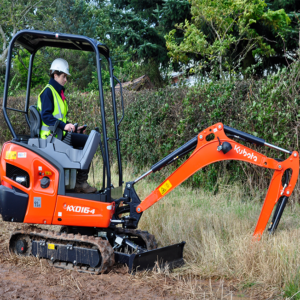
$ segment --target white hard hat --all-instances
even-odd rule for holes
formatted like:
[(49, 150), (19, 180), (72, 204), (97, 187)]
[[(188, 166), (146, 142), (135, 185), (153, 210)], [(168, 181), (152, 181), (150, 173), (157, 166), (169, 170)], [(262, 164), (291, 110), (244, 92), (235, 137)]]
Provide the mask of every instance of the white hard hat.
[(69, 70), (69, 66), (67, 61), (61, 58), (56, 58), (52, 63), (50, 69), (53, 72), (51, 72), (52, 74), (55, 70), (56, 71), (62, 72), (68, 75), (70, 75)]

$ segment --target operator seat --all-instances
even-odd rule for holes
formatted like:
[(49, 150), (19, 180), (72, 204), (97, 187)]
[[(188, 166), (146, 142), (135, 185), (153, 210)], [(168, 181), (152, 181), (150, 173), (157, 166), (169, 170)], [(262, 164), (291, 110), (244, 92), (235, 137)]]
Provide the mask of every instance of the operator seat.
[[(36, 147), (43, 151), (60, 163), (64, 169), (78, 169), (87, 170), (96, 152), (98, 146), (100, 142), (101, 137), (100, 133), (94, 130), (91, 131), (84, 147), (82, 150), (74, 149), (72, 146), (68, 145), (62, 141), (63, 131), (57, 127), (57, 138), (50, 135), (45, 139), (39, 138), (40, 129), (42, 123), (40, 114), (35, 105), (29, 107), (30, 113), (29, 119), (30, 121), (30, 127), (31, 137), (28, 141), (28, 146)], [(53, 131), (53, 126), (49, 126), (49, 129)]]

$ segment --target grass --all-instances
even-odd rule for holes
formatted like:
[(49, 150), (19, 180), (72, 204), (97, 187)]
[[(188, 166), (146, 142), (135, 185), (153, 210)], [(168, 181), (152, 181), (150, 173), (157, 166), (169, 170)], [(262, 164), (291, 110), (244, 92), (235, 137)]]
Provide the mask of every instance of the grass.
[[(243, 299), (300, 299), (300, 224), (299, 220), (300, 208), (299, 203), (293, 202), (288, 204), (275, 234), (270, 237), (266, 231), (260, 242), (253, 242), (252, 235), (261, 209), (264, 196), (257, 193), (255, 197), (251, 198), (245, 187), (238, 184), (233, 186), (221, 185), (217, 193), (180, 186), (154, 205), (144, 212), (138, 228), (154, 234), (160, 246), (166, 246), (186, 240), (184, 256), (186, 262), (185, 266), (171, 273), (166, 270), (159, 270), (138, 274), (131, 280), (141, 282), (161, 285), (163, 290), (167, 291), (176, 286), (176, 292), (190, 299), (233, 299), (228, 287), (233, 286), (250, 297)], [(142, 200), (158, 186), (159, 182), (155, 182), (150, 176), (136, 184), (137, 193)], [(89, 181), (91, 185), (101, 186), (102, 171), (99, 160), (94, 158), (94, 177), (91, 170)], [(5, 227), (0, 226), (1, 238), (0, 253), (6, 251), (7, 244), (3, 241), (8, 240), (9, 229), (16, 225), (11, 223), (5, 223)], [(130, 181), (139, 176), (130, 164), (124, 167), (124, 181)], [(12, 262), (16, 260), (15, 264), (40, 264), (32, 258), (21, 258), (13, 256), (5, 259)], [(81, 288), (69, 278), (70, 282), (61, 284), (72, 284), (77, 290)], [(114, 165), (112, 183), (117, 182)]]
[[(257, 195), (254, 199), (250, 197), (243, 186), (237, 184), (233, 186), (221, 186), (217, 194), (201, 190), (193, 189), (182, 186), (178, 187), (157, 203), (144, 212), (139, 225), (140, 228), (154, 234), (160, 246), (166, 246), (186, 240), (184, 255), (186, 262), (185, 267), (177, 270), (171, 276), (178, 276), (179, 280), (189, 275), (193, 278), (234, 280), (241, 289), (250, 290), (260, 298), (265, 299), (276, 295), (282, 297), (293, 297), (289, 299), (300, 299), (300, 292), (296, 294), (300, 289), (300, 225), (299, 221), (300, 207), (298, 203), (290, 203), (286, 208), (276, 233), (270, 236), (266, 230), (260, 242), (253, 242), (252, 235), (262, 207), (263, 200), (265, 195)], [(147, 178), (137, 183), (135, 187), (140, 198), (142, 200), (160, 184), (151, 180), (151, 175)], [(134, 180), (133, 169), (128, 165), (125, 169), (124, 182)]]

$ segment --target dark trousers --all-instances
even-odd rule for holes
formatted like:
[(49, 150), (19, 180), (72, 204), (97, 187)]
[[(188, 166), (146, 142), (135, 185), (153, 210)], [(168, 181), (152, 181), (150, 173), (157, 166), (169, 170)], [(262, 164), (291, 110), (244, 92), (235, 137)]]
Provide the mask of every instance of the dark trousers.
[[(76, 149), (83, 149), (88, 138), (88, 135), (75, 133), (72, 133), (71, 135), (71, 139), (72, 147)], [(76, 183), (81, 184), (82, 184), (87, 181), (89, 172), (90, 166), (89, 166), (88, 170), (78, 170), (77, 174)]]

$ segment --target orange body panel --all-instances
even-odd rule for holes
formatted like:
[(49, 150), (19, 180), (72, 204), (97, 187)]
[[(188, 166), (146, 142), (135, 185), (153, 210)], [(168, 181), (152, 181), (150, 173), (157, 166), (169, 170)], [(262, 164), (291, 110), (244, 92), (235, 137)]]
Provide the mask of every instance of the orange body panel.
[(55, 225), (86, 226), (91, 227), (99, 227), (106, 228), (110, 225), (110, 221), (115, 211), (115, 202), (110, 203), (74, 198), (66, 196), (60, 196), (59, 194), (52, 224)]
[[(41, 224), (68, 225), (81, 226), (100, 227), (107, 228), (113, 215), (115, 210), (115, 202), (109, 203), (69, 197), (57, 195), (58, 187), (59, 173), (57, 169), (41, 157), (29, 150), (18, 145), (8, 142), (3, 145), (0, 166), (0, 174), (6, 174), (6, 163), (16, 166), (26, 171), (30, 177), (30, 186), (27, 188), (4, 175), (0, 179), (8, 184), (12, 185), (28, 194), (29, 198), (26, 214), (24, 219), (24, 223)], [(41, 188), (40, 181), (45, 176), (50, 177), (50, 185), (45, 189)], [(40, 197), (41, 207), (34, 207), (34, 199)]]
[[(144, 200), (135, 210), (139, 213), (143, 212), (170, 192), (189, 177), (202, 168), (217, 161), (230, 160), (239, 160), (247, 162), (266, 168), (275, 170), (258, 222), (255, 230), (254, 235), (259, 236), (263, 233), (274, 207), (281, 195), (289, 197), (293, 190), (298, 179), (299, 167), (299, 154), (295, 151), (291, 154), (289, 158), (282, 162), (279, 162), (274, 159), (265, 156), (251, 149), (236, 142), (227, 137), (224, 131), (222, 123), (218, 123), (201, 132), (198, 136), (198, 140), (197, 147), (188, 159), (160, 185), (148, 196)], [(283, 193), (282, 178), (285, 170), (292, 169), (292, 175), (288, 186)], [(219, 139), (222, 144), (225, 141), (230, 143), (232, 148), (229, 152), (225, 154), (217, 149), (219, 145)], [(206, 137), (211, 134), (215, 135), (213, 140), (207, 142)]]
[[(12, 143), (6, 143), (3, 147), (1, 159), (0, 170), (0, 174), (6, 174), (6, 163), (8, 163), (18, 167), (26, 171), (30, 177), (30, 186), (27, 188), (5, 176), (2, 176), (2, 180), (14, 186), (28, 194), (29, 200), (24, 222), (24, 223), (45, 224), (51, 224), (56, 204), (58, 184), (59, 174), (56, 168), (54, 167), (45, 160), (27, 149)], [(45, 189), (41, 188), (40, 181), (45, 175), (47, 171), (47, 177), (50, 177), (50, 186)], [(34, 207), (34, 200), (36, 197), (41, 198), (41, 207)]]

